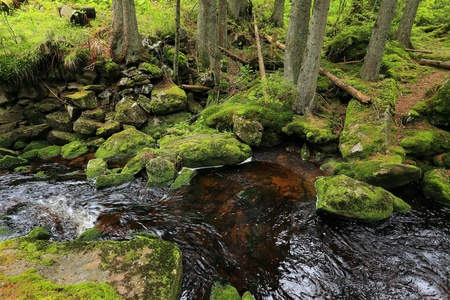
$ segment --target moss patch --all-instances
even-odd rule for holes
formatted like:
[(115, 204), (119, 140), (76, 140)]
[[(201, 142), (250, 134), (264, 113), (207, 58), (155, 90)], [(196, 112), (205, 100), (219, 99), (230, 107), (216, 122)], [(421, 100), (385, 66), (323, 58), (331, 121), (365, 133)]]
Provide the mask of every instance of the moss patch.
[(450, 149), (450, 133), (437, 128), (431, 125), (424, 121), (420, 126), (416, 126), (403, 130), (404, 138), (400, 141), (400, 145), (405, 149), (406, 153), (411, 154), (415, 156), (422, 157), (432, 156), (438, 154), (448, 152)]
[(450, 178), (447, 170), (443, 169), (435, 169), (425, 172), (424, 177), (421, 184), (422, 189), (426, 197), (432, 200), (443, 204), (450, 207)]
[(171, 191), (174, 191), (182, 187), (183, 186), (188, 185), (192, 179), (196, 176), (196, 172), (192, 170), (187, 168), (183, 168), (178, 176), (173, 183), (170, 188)]
[(135, 177), (131, 174), (110, 174), (106, 175), (101, 175), (97, 177), (95, 184), (96, 189), (102, 189), (104, 188), (118, 186), (128, 182), (134, 181)]
[(61, 154), (63, 158), (70, 159), (78, 157), (83, 155), (89, 152), (89, 150), (85, 143), (80, 141), (75, 141), (65, 145), (61, 148)]
[(298, 137), (303, 140), (312, 144), (318, 144), (322, 145), (336, 140), (336, 138), (332, 128), (333, 127), (330, 121), (323, 119), (309, 118), (305, 116), (295, 116), (292, 121), (283, 128), (283, 132), (288, 135), (294, 135)]
[(139, 131), (134, 128), (129, 128), (118, 133), (114, 134), (103, 143), (97, 151), (95, 155), (99, 158), (124, 157), (136, 154), (144, 148), (153, 147), (155, 143), (153, 138), (144, 133)]
[(169, 161), (159, 157), (147, 161), (149, 162), (146, 165), (146, 169), (148, 177), (147, 186), (156, 188), (170, 185), (173, 182), (177, 175), (176, 169), (173, 163)]

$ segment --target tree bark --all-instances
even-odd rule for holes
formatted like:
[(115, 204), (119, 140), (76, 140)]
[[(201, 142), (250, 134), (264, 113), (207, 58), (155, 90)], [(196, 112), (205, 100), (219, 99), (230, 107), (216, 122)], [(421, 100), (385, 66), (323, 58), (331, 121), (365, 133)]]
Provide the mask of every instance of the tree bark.
[(274, 5), (273, 12), (271, 17), (271, 21), (273, 22), (275, 26), (282, 27), (284, 27), (284, 12), (285, 0), (275, 0)]
[(175, 23), (176, 27), (175, 34), (175, 46), (174, 53), (173, 70), (174, 80), (177, 85), (179, 84), (179, 58), (180, 38), (180, 6), (181, 8), (180, 0), (176, 0), (176, 16)]
[(314, 0), (313, 9), (306, 47), (306, 51), (300, 71), (297, 86), (297, 91), (294, 99), (293, 108), (294, 112), (298, 114), (307, 114), (311, 109), (314, 103), (318, 74), (320, 66), (320, 61), (328, 13), (330, 0)]
[(138, 30), (137, 20), (136, 17), (134, 0), (113, 0), (113, 11), (111, 21), (111, 37), (110, 43), (115, 58), (119, 60), (129, 58), (138, 54), (142, 49), (142, 45)]
[(411, 32), (414, 22), (418, 7), (421, 0), (408, 0), (405, 5), (402, 17), (399, 25), (396, 39), (403, 45), (406, 47), (413, 47), (410, 40)]
[(231, 18), (236, 21), (237, 19), (238, 21), (241, 6), (241, 2), (244, 0), (229, 0), (228, 5), (228, 12)]
[(389, 32), (394, 15), (395, 9), (397, 4), (397, 0), (382, 0), (376, 21), (373, 29), (368, 48), (360, 74), (361, 78), (365, 80), (374, 81), (378, 79), (379, 72)]
[(211, 68), (214, 74), (216, 85), (218, 81), (218, 32), (217, 9), (215, 0), (199, 0), (197, 31), (197, 50), (200, 64), (206, 68)]
[(293, 0), (289, 20), (289, 22), (286, 39), (286, 47), (284, 59), (284, 80), (296, 84), (299, 75), (308, 35), (308, 31), (310, 15), (311, 5), (312, 0)]
[(227, 48), (227, 1), (225, 0), (219, 0), (218, 3), (218, 45), (224, 48)]

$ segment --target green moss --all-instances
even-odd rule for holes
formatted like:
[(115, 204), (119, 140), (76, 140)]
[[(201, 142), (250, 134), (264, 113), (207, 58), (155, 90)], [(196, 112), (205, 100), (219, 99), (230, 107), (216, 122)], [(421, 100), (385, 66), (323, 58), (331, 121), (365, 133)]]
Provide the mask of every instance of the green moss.
[(422, 123), (420, 127), (412, 128), (405, 129), (403, 132), (406, 136), (400, 141), (400, 145), (405, 149), (406, 153), (411, 154), (415, 156), (421, 157), (426, 156), (432, 156), (436, 154), (447, 152), (450, 150), (450, 143), (448, 142), (450, 139), (450, 133), (437, 128), (430, 125), (426, 123)]
[(143, 150), (130, 160), (129, 160), (125, 166), (122, 171), (123, 174), (128, 173), (134, 175), (138, 174), (141, 170), (142, 171), (150, 160), (156, 157), (154, 153), (153, 149), (145, 148)]
[(28, 171), (31, 167), (31, 165), (27, 165), (25, 166), (21, 166), (14, 168), (14, 172), (15, 172), (19, 173)]
[(49, 240), (52, 235), (48, 232), (42, 227), (37, 227), (33, 229), (27, 236), (32, 239), (43, 240)]
[(166, 160), (159, 157), (152, 159), (147, 163), (146, 168), (147, 173), (148, 177), (147, 186), (156, 188), (170, 185), (173, 182), (177, 175), (176, 169), (173, 163), (167, 160)]
[[(152, 78), (158, 78), (162, 76), (163, 75), (163, 71), (156, 65), (145, 62), (140, 64), (138, 69), (144, 71), (149, 74), (149, 77)], [(173, 61), (173, 56), (172, 59)]]
[(76, 241), (80, 241), (78, 242), (85, 241), (94, 241), (98, 240), (103, 236), (103, 232), (96, 228), (92, 228), (84, 232), (79, 236), (77, 237)]
[(158, 116), (150, 117), (148, 121), (145, 124), (140, 130), (145, 133), (151, 136), (155, 139), (160, 139), (170, 130), (176, 125), (189, 120), (191, 116), (188, 112), (180, 112), (178, 113), (172, 114), (164, 116)]
[(332, 129), (332, 125), (330, 121), (323, 119), (318, 119), (315, 121), (308, 117), (304, 116), (295, 116), (292, 122), (288, 124), (283, 128), (283, 132), (288, 135), (294, 134), (303, 140), (313, 144), (325, 144), (336, 140), (335, 136)]
[(185, 91), (173, 84), (170, 88), (160, 89), (152, 91), (152, 101), (150, 104), (153, 113), (157, 115), (164, 115), (168, 114), (182, 110), (186, 108), (187, 101), (187, 97)]
[(99, 158), (97, 159), (93, 159), (89, 160), (86, 170), (86, 175), (88, 179), (97, 177), (98, 176), (106, 173), (106, 171), (108, 168), (107, 164), (103, 159)]
[(171, 191), (174, 191), (181, 188), (181, 187), (189, 184), (192, 179), (196, 176), (196, 172), (192, 170), (187, 168), (183, 168), (178, 176), (173, 183), (170, 188)]
[(219, 284), (215, 284), (213, 287), (210, 299), (213, 300), (241, 300), (241, 298), (236, 288), (228, 284), (224, 286), (223, 286)]
[(450, 206), (450, 178), (446, 169), (434, 169), (429, 171), (425, 172), (421, 185), (423, 191), (426, 197), (434, 201), (438, 202), (447, 206)]
[(61, 148), (61, 154), (63, 158), (70, 159), (78, 157), (83, 155), (89, 152), (89, 150), (85, 143), (80, 141), (75, 141), (65, 145)]
[(21, 157), (17, 157), (8, 155), (4, 156), (0, 155), (0, 169), (12, 169), (19, 166), (23, 166), (28, 164), (28, 161), (25, 159)]
[(54, 145), (55, 146), (49, 146), (38, 150), (38, 156), (39, 158), (44, 160), (54, 158), (58, 156), (60, 154), (61, 150), (61, 148), (63, 147)]
[(369, 222), (375, 222), (383, 220), (389, 217), (394, 210), (394, 201), (397, 201), (395, 207), (399, 209), (407, 207), (406, 204), (401, 204), (403, 201), (384, 189), (367, 184), (350, 178), (344, 175), (339, 175), (335, 176), (318, 178), (315, 184), (318, 200), (316, 206), (316, 210), (339, 216), (361, 220)]
[(23, 152), (27, 152), (31, 150), (37, 149), (41, 149), (50, 146), (50, 145), (47, 141), (43, 140), (34, 140), (36, 141), (31, 141), (23, 150)]
[(8, 138), (4, 137), (1, 134), (0, 137), (0, 147), (3, 148), (8, 148), (12, 145), (14, 141)]
[[(184, 53), (180, 52), (179, 53), (178, 62), (181, 69), (184, 69), (188, 67), (188, 61)], [(175, 52), (174, 48), (170, 48), (166, 47), (164, 50), (165, 54), (165, 58), (173, 64), (174, 58), (174, 52)]]
[(95, 155), (99, 158), (124, 157), (136, 154), (144, 148), (152, 147), (155, 144), (154, 139), (146, 134), (139, 131), (134, 128), (129, 128), (121, 132), (114, 134), (103, 143), (97, 151)]
[(242, 299), (243, 300), (254, 300), (254, 298), (252, 294), (248, 291), (247, 291), (243, 294)]
[(135, 177), (131, 174), (111, 174), (107, 175), (101, 175), (97, 177), (95, 184), (96, 189), (102, 189), (104, 188), (118, 186), (128, 182), (134, 181)]

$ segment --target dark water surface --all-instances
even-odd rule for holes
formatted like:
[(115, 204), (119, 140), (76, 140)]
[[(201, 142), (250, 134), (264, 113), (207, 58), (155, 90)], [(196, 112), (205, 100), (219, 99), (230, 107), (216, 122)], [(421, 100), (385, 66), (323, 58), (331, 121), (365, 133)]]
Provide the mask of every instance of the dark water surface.
[[(55, 175), (49, 180), (39, 180), (30, 175), (0, 173), (0, 241), (26, 234), (36, 226), (44, 226), (54, 234), (53, 240), (60, 241), (72, 240), (83, 231), (95, 226), (107, 233), (110, 239), (121, 240), (128, 239), (127, 234), (133, 232), (153, 232), (180, 247), (183, 255), (184, 270), (182, 299), (207, 299), (213, 281), (229, 281), (242, 293), (248, 289), (259, 299), (450, 299), (450, 209), (423, 199), (418, 188), (413, 185), (393, 192), (414, 207), (409, 213), (395, 214), (383, 224), (371, 225), (335, 219), (315, 214), (314, 178), (327, 175), (311, 163), (301, 161), (298, 154), (273, 149), (256, 152), (251, 163), (233, 167), (202, 170), (190, 185), (169, 196), (165, 191), (147, 189), (144, 182), (139, 181), (127, 186), (96, 191), (92, 183), (77, 175)], [(72, 169), (56, 164), (41, 167), (62, 174)]]

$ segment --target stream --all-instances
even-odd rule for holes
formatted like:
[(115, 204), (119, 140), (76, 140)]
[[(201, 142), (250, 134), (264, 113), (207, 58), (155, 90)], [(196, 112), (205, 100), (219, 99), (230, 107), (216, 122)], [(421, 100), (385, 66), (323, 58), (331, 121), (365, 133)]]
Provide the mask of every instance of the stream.
[(318, 215), (315, 211), (314, 181), (317, 177), (330, 175), (311, 162), (302, 161), (299, 154), (280, 148), (255, 151), (251, 162), (236, 166), (199, 170), (191, 184), (170, 195), (166, 190), (147, 189), (143, 180), (119, 187), (96, 191), (92, 182), (79, 173), (67, 173), (83, 169), (85, 165), (70, 165), (57, 161), (40, 165), (39, 169), (50, 174), (48, 178), (37, 178), (32, 175), (0, 171), (0, 241), (24, 235), (38, 225), (52, 232), (54, 241), (68, 241), (74, 239), (85, 230), (94, 227), (105, 232), (109, 240), (127, 240), (131, 232), (145, 232), (154, 233), (178, 246), (183, 254), (183, 279), (181, 299), (208, 299), (212, 284), (217, 281), (234, 285), (241, 294), (248, 289), (258, 299), (450, 299), (450, 208), (424, 200), (417, 183), (392, 192), (413, 206), (408, 213), (396, 213), (384, 223), (372, 225)]

